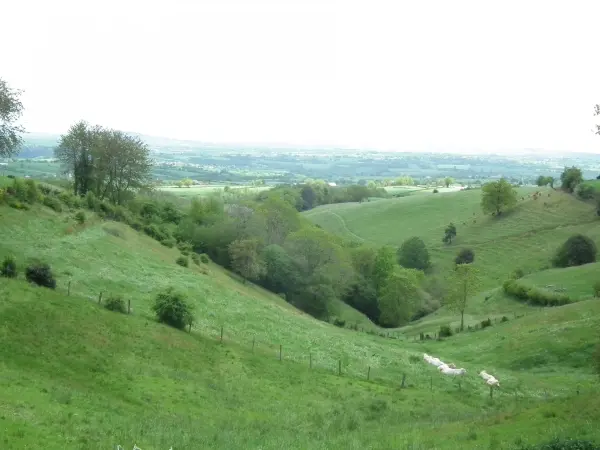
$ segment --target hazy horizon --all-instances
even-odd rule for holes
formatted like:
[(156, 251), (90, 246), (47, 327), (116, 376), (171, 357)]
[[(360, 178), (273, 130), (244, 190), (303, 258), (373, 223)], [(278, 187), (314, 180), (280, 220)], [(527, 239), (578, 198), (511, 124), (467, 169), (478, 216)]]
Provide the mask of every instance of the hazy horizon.
[(91, 3), (60, 0), (49, 5), (40, 0), (10, 1), (4, 11), (12, 18), (3, 25), (5, 34), (15, 37), (7, 48), (0, 74), (13, 88), (26, 90), (22, 97), (25, 108), (23, 123), (28, 131), (61, 134), (77, 119), (156, 137), (229, 145), (328, 147), (407, 152), (487, 153), (537, 149), (550, 151), (596, 153), (600, 147), (600, 137), (594, 135), (593, 105), (600, 102), (600, 84), (595, 80), (600, 64), (595, 57), (595, 27), (600, 5), (593, 1), (562, 3), (508, 1), (493, 7), (474, 1), (409, 2), (310, 0), (258, 0), (172, 1), (166, 6), (135, 1)]

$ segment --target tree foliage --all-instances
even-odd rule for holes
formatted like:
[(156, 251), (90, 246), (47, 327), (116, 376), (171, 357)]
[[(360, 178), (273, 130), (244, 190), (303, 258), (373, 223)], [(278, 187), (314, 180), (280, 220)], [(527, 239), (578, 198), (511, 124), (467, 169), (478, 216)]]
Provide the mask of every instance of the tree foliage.
[(566, 267), (577, 266), (594, 262), (596, 261), (597, 247), (594, 241), (590, 238), (581, 234), (576, 234), (578, 235), (571, 236), (557, 251), (552, 261), (553, 265), (557, 267)]
[(11, 157), (17, 154), (22, 142), (21, 133), (25, 132), (22, 126), (16, 124), (17, 120), (21, 117), (23, 110), (23, 106), (20, 100), (21, 91), (10, 88), (4, 80), (0, 78), (0, 157)]
[(397, 327), (407, 323), (411, 319), (419, 304), (419, 287), (424, 275), (420, 270), (397, 268), (386, 280), (381, 290), (378, 303), (380, 314), (379, 321), (382, 326), (387, 327)]
[(536, 182), (537, 186), (541, 187), (545, 187), (549, 185), (553, 188), (554, 186), (554, 178), (550, 176), (545, 176), (541, 175), (537, 178)]
[(478, 271), (472, 264), (458, 264), (448, 277), (448, 290), (445, 301), (445, 305), (451, 309), (460, 313), (461, 317), (461, 322), (460, 326), (461, 332), (464, 328), (464, 314), (467, 307), (469, 297), (476, 293), (480, 283)]
[(454, 179), (451, 177), (446, 177), (444, 180), (444, 184), (446, 187), (447, 189), (453, 182), (454, 184)]
[(156, 313), (158, 321), (179, 329), (183, 329), (187, 326), (193, 323), (193, 305), (188, 302), (186, 296), (172, 287), (169, 287), (158, 293), (153, 304), (152, 309)]
[(67, 133), (61, 136), (59, 143), (54, 152), (66, 172), (72, 176), (74, 194), (83, 196), (92, 191), (98, 199), (108, 199), (116, 204), (122, 204), (133, 192), (149, 187), (152, 164), (149, 154), (149, 148), (137, 137), (128, 135), (118, 130), (106, 129), (99, 126), (91, 126), (83, 120), (72, 125)]
[(514, 207), (517, 203), (517, 195), (516, 191), (512, 186), (505, 178), (501, 178), (500, 180), (484, 184), (482, 188), (482, 197), (481, 204), (484, 214), (490, 214), (500, 215), (504, 211)]
[(373, 271), (373, 285), (378, 295), (380, 295), (388, 279), (392, 274), (397, 266), (393, 249), (387, 246), (385, 246), (378, 249), (376, 254)]
[(583, 175), (581, 169), (574, 166), (569, 168), (565, 168), (560, 177), (562, 185), (562, 189), (569, 193), (573, 193), (578, 185), (583, 181)]
[(259, 243), (257, 239), (244, 239), (240, 240), (236, 240), (229, 244), (229, 251), (232, 268), (244, 278), (250, 280), (257, 280), (262, 276), (265, 271), (264, 263), (259, 257)]
[(418, 237), (412, 237), (403, 242), (397, 253), (398, 262), (400, 266), (425, 271), (431, 266), (429, 252), (423, 240)]
[(457, 230), (455, 224), (451, 223), (446, 227), (442, 241), (447, 244), (451, 244), (453, 239), (455, 238), (457, 234)]

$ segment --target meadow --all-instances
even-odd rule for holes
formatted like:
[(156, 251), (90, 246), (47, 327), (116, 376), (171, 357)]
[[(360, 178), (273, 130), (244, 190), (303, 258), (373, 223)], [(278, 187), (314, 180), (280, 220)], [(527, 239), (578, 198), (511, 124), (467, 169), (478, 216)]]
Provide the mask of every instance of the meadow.
[[(600, 242), (600, 228), (594, 205), (580, 201), (571, 195), (548, 188), (517, 188), (519, 201), (514, 210), (497, 217), (487, 216), (482, 213), (480, 205), (481, 191), (477, 189), (436, 194), (422, 194), (376, 202), (324, 205), (304, 213), (307, 218), (327, 230), (358, 242), (399, 247), (403, 241), (413, 236), (417, 236), (424, 240), (431, 254), (434, 270), (442, 274), (451, 268), (454, 258), (460, 249), (466, 247), (474, 249), (476, 266), (481, 268), (481, 289), (486, 290), (499, 286), (517, 268), (528, 274), (549, 268), (552, 255), (567, 238), (576, 233), (585, 234)], [(450, 244), (444, 244), (442, 240), (446, 226), (451, 222), (455, 224), (457, 231), (456, 239)], [(541, 198), (535, 200), (528, 195), (537, 191), (543, 192)]]
[[(203, 197), (218, 194), (223, 194), (227, 185), (214, 185), (204, 185), (187, 187), (165, 186), (159, 188), (158, 190), (162, 192), (168, 193), (180, 198), (188, 199), (196, 197)], [(229, 187), (229, 192), (232, 194), (238, 194), (251, 195), (270, 188), (269, 186), (234, 185)]]
[[(23, 279), (0, 279), (0, 380), (2, 448), (97, 449), (139, 446), (143, 449), (215, 448), (415, 449), (518, 448), (522, 445), (569, 437), (600, 440), (600, 430), (590, 424), (600, 419), (599, 385), (590, 362), (600, 321), (600, 301), (581, 295), (578, 303), (554, 308), (533, 308), (505, 296), (495, 283), (471, 299), (466, 324), (473, 325), (490, 316), (493, 326), (439, 340), (414, 340), (420, 332), (434, 333), (442, 325), (456, 326), (458, 316), (443, 309), (391, 334), (393, 339), (334, 326), (307, 316), (278, 297), (211, 263), (182, 267), (174, 263), (179, 253), (121, 223), (105, 221), (90, 212), (84, 225), (76, 225), (73, 212), (58, 213), (36, 203), (28, 212), (0, 205), (0, 257), (13, 253), (22, 269), (34, 257), (50, 264), (59, 283), (55, 291), (28, 285)], [(581, 225), (581, 215), (587, 214), (589, 205), (552, 193), (555, 210), (526, 200), (500, 224), (487, 223), (496, 231), (485, 238), (500, 242), (523, 235), (519, 246), (543, 233), (586, 226), (592, 231), (594, 223)], [(428, 212), (429, 220), (443, 223), (448, 219), (436, 214), (432, 201), (465, 218), (474, 210), (473, 192), (462, 192), (326, 207), (343, 217), (345, 211), (391, 206)], [(190, 332), (178, 331), (157, 323), (150, 309), (157, 291), (171, 285), (186, 293), (195, 307), (195, 323)], [(424, 351), (468, 369), (462, 382), (442, 376), (421, 359)], [(118, 293), (131, 302), (132, 312), (129, 316), (107, 311), (97, 301), (101, 292), (104, 298)], [(370, 331), (383, 332), (357, 312), (339, 304), (339, 315), (353, 320)], [(493, 398), (477, 374), (484, 368), (502, 381)], [(552, 278), (575, 279), (567, 271), (545, 277), (544, 272), (526, 276), (523, 280), (542, 285)], [(435, 223), (420, 222), (431, 243), (438, 232)], [(526, 225), (536, 223), (534, 217), (552, 228), (527, 234)], [(473, 223), (473, 242), (486, 243), (483, 229)], [(594, 267), (577, 268), (580, 279), (593, 279)], [(416, 218), (388, 213), (392, 217), (403, 217), (416, 228)], [(476, 249), (478, 265), (487, 262)]]

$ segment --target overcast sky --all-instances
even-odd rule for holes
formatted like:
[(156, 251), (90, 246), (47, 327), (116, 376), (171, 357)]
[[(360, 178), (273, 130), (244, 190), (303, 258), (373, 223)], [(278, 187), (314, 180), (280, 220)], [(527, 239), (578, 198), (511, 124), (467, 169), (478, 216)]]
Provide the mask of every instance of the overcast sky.
[(0, 75), (13, 87), (24, 89), (24, 124), (29, 131), (62, 132), (79, 119), (111, 127), (153, 135), (218, 142), (276, 143), (365, 147), (400, 150), (432, 150), (534, 148), (580, 151), (600, 151), (600, 136), (593, 135), (593, 105), (600, 102), (600, 60), (598, 56), (600, 1), (493, 1), (261, 0), (118, 0), (5, 0), (2, 7)]

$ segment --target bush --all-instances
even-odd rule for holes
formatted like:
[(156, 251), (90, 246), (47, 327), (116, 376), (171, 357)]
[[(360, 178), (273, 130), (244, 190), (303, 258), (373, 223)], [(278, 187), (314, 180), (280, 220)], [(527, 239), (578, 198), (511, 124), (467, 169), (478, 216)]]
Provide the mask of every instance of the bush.
[(336, 318), (335, 318), (333, 323), (334, 323), (335, 326), (340, 327), (345, 327), (345, 324), (346, 322), (347, 321)]
[(58, 194), (58, 199), (63, 203), (70, 208), (72, 208), (79, 207), (81, 202), (78, 197), (69, 192), (64, 191)]
[(92, 210), (96, 210), (96, 208), (98, 201), (96, 197), (92, 191), (88, 191), (85, 198), (85, 202), (86, 204), (88, 209)]
[(157, 294), (152, 310), (156, 313), (158, 321), (178, 329), (183, 329), (188, 325), (193, 324), (193, 309), (192, 305), (188, 303), (185, 295), (179, 292), (175, 291), (173, 287), (170, 287), (165, 290)]
[(438, 189), (434, 189), (433, 192), (435, 194), (439, 193), (439, 190)]
[(14, 199), (10, 199), (8, 205), (9, 203), (9, 206), (15, 209), (21, 210), (25, 210), (25, 211), (29, 210), (29, 208), (26, 204)]
[(188, 258), (182, 255), (176, 259), (176, 263), (180, 265), (180, 266), (187, 267), (189, 266), (189, 262)]
[(176, 244), (176, 240), (172, 237), (168, 237), (168, 238), (161, 241), (161, 244), (166, 247), (169, 248), (173, 248)]
[(560, 247), (552, 261), (553, 265), (557, 267), (566, 267), (577, 266), (589, 263), (595, 262), (596, 260), (597, 247), (594, 241), (588, 237), (581, 234), (572, 236)]
[(204, 254), (200, 254), (200, 261), (205, 264), (206, 264), (210, 263), (210, 259), (208, 255), (203, 253)]
[(600, 374), (600, 344), (598, 344), (593, 354), (593, 362), (595, 371), (599, 376)]
[(75, 219), (78, 224), (83, 225), (86, 221), (86, 216), (84, 212), (85, 211), (78, 211), (75, 215)]
[(503, 316), (501, 319), (502, 324), (503, 323), (508, 321), (509, 320), (507, 316)]
[(469, 264), (473, 263), (475, 257), (474, 252), (472, 249), (466, 248), (461, 250), (458, 254), (455, 259), (455, 264)]
[(20, 179), (14, 177), (12, 186), (8, 187), (7, 192), (18, 200), (21, 201), (27, 201), (27, 185)]
[(593, 288), (594, 297), (596, 298), (600, 298), (600, 281), (598, 281), (594, 283)]
[(16, 278), (18, 274), (17, 267), (16, 259), (12, 256), (6, 256), (4, 259), (0, 268), (0, 276), (11, 278)]
[(568, 295), (555, 293), (533, 287), (528, 287), (515, 280), (508, 280), (503, 283), (503, 289), (506, 294), (533, 305), (540, 306), (558, 306), (567, 304), (571, 301)]
[(515, 279), (519, 279), (525, 276), (525, 274), (523, 270), (519, 268), (520, 269), (515, 269), (513, 273), (512, 274), (511, 278), (517, 280)]
[(167, 235), (161, 231), (159, 227), (155, 224), (148, 224), (150, 225), (145, 225), (143, 228), (143, 232), (149, 236), (160, 242), (167, 240), (170, 236)]
[(37, 202), (40, 198), (40, 193), (35, 182), (31, 179), (27, 179), (25, 182), (26, 188), (26, 196), (27, 202), (31, 203), (32, 204)]
[(481, 324), (481, 329), (483, 329), (492, 326), (492, 323), (490, 318), (487, 319), (482, 321), (481, 320), (480, 326)]
[(115, 295), (117, 296), (111, 296), (105, 301), (104, 306), (107, 309), (115, 312), (119, 312), (124, 314), (127, 313), (127, 307), (124, 300), (121, 296)]
[(50, 266), (45, 263), (37, 262), (32, 264), (26, 268), (26, 279), (31, 283), (37, 284), (37, 285), (53, 289), (57, 288), (56, 287), (56, 281), (52, 273)]
[(438, 335), (440, 338), (443, 337), (449, 337), (453, 335), (451, 328), (449, 326), (443, 325), (445, 326), (440, 326), (440, 329)]
[(196, 253), (192, 253), (191, 258), (194, 264), (199, 265), (200, 263), (200, 258), (198, 254)]
[(57, 212), (62, 212), (62, 206), (60, 202), (57, 198), (50, 196), (45, 196), (43, 200), (43, 205), (52, 209)]

